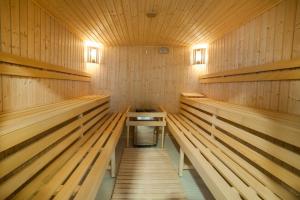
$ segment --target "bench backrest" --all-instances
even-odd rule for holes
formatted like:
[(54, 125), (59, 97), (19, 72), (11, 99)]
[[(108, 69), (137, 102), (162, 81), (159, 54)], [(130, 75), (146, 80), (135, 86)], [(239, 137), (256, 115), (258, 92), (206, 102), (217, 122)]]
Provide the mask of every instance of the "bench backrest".
[[(0, 115), (0, 199), (14, 196), (18, 192), (26, 188), (26, 185), (32, 184), (31, 190), (28, 194), (34, 193), (41, 183), (47, 179), (50, 179), (78, 149), (100, 126), (99, 121), (103, 120), (109, 111), (109, 96), (89, 96), (70, 100), (50, 105), (38, 107), (12, 113), (4, 113)], [(39, 176), (43, 173), (43, 177)]]
[(186, 119), (201, 129), (212, 142), (232, 159), (245, 169), (265, 185), (273, 190), (281, 190), (272, 183), (277, 181), (281, 186), (299, 196), (300, 187), (300, 117), (296, 116), (255, 109), (219, 102), (208, 99), (194, 99), (182, 98), (180, 105), (180, 114)]

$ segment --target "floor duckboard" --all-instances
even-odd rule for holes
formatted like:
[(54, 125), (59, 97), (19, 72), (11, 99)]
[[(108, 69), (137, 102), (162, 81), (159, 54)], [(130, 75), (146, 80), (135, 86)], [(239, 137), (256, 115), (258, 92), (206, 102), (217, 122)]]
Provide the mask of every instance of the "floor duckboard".
[(176, 171), (173, 166), (170, 159), (168, 154), (165, 150), (156, 148), (147, 148), (143, 149), (135, 148), (125, 148), (122, 156), (119, 170), (113, 193), (112, 199), (172, 199), (186, 199), (186, 198)]

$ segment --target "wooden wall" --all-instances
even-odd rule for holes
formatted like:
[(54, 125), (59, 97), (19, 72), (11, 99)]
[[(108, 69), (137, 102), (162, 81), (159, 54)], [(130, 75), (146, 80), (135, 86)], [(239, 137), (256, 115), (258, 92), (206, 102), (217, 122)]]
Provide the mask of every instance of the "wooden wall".
[[(58, 22), (59, 21), (30, 0), (0, 0), (0, 7), (1, 27), (0, 29), (1, 51), (4, 52), (53, 64), (80, 71), (84, 71), (84, 59), (83, 42), (67, 27)], [(37, 105), (52, 103), (64, 99), (88, 94), (89, 87), (89, 83), (75, 81), (32, 78), (25, 78), (13, 76), (3, 76), (0, 76), (0, 111), (16, 110)]]
[[(236, 30), (215, 41), (209, 45), (208, 56), (208, 65), (205, 73), (211, 73), (261, 64), (282, 60), (287, 60), (300, 57), (300, 0), (284, 0), (280, 4), (249, 22), (243, 25)], [(209, 97), (220, 100), (238, 104), (284, 112), (300, 114), (300, 81), (263, 81), (260, 82), (226, 83), (212, 84), (200, 84), (200, 90)]]
[(131, 46), (133, 47), (107, 47), (102, 50), (101, 62), (100, 66), (96, 68), (92, 82), (94, 93), (106, 93), (112, 95), (111, 101), (113, 110), (122, 109), (128, 105), (132, 105), (132, 108), (150, 108), (154, 105), (164, 105), (168, 111), (176, 111), (179, 105), (179, 97), (181, 92), (186, 91), (194, 91), (198, 89), (198, 75), (202, 68), (201, 66), (190, 66), (190, 49), (182, 47), (170, 47), (170, 54), (159, 54), (159, 47)]

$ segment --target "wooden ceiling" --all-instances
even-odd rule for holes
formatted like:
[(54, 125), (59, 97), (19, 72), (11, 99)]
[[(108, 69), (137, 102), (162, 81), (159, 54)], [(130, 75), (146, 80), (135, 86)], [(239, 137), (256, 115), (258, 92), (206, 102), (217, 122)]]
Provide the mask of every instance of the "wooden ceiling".
[[(226, 33), (232, 30), (242, 23), (254, 17), (277, 4), (281, 0), (34, 0), (41, 6), (45, 8), (51, 13), (65, 23), (69, 24), (84, 40), (94, 40), (108, 46), (139, 45), (161, 45), (184, 46), (189, 46), (201, 43), (208, 43), (216, 39)], [(156, 12), (157, 16), (153, 18), (147, 18), (146, 13), (152, 10)]]

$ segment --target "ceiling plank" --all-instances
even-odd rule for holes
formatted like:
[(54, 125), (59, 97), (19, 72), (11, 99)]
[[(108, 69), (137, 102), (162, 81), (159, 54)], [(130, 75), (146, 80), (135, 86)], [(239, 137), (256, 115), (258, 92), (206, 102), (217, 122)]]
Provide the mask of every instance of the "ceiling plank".
[[(33, 0), (36, 2), (62, 21), (72, 27), (82, 38), (94, 40), (108, 46), (159, 45), (182, 46), (189, 46), (200, 43), (209, 43), (213, 41), (260, 14), (278, 4), (281, 0), (188, 0), (184, 1), (180, 0)], [(156, 12), (157, 16), (153, 18), (149, 18), (145, 15), (152, 10)]]

